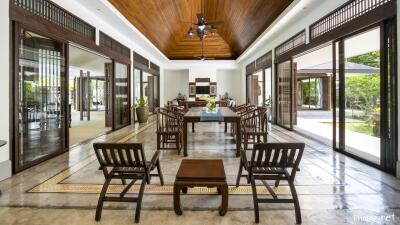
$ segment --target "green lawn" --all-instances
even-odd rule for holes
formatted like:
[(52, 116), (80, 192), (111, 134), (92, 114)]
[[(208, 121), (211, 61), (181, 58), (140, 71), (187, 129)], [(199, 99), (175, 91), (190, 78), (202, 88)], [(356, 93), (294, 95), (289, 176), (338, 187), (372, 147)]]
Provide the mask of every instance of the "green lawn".
[[(373, 125), (369, 124), (366, 122), (346, 122), (345, 125), (346, 130), (350, 130), (356, 132), (365, 134), (371, 136), (375, 136), (373, 130)], [(322, 122), (323, 124), (327, 124), (332, 125), (332, 122)], [(338, 122), (335, 126), (339, 126)]]

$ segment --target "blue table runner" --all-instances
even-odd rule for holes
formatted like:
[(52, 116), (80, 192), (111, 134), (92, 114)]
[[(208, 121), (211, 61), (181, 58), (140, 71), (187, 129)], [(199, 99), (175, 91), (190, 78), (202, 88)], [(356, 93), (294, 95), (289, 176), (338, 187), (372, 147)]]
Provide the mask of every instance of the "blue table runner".
[(221, 112), (202, 112), (200, 117), (200, 121), (203, 122), (223, 122), (224, 120), (224, 118)]

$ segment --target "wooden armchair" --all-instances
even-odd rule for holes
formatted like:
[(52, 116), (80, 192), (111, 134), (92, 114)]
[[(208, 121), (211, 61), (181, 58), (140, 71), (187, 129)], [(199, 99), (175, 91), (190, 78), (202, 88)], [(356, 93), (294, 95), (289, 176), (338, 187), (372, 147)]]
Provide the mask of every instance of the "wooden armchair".
[[(304, 151), (305, 143), (256, 143), (254, 146), (250, 161), (247, 160), (246, 151), (244, 150), (241, 151), (241, 160), (236, 185), (238, 188), (242, 174), (243, 167), (248, 172), (247, 176), (247, 182), (251, 183), (253, 195), (255, 215), (255, 222), (259, 224), (259, 212), (258, 203), (293, 203), (294, 205), (297, 225), (302, 223), (300, 207), (298, 198), (294, 183), (296, 172), (298, 171), (299, 165)], [(280, 181), (285, 180), (288, 182), (292, 197), (291, 199), (283, 198), (279, 198), (272, 188), (267, 182), (268, 180), (275, 181), (275, 187), (279, 186)], [(265, 186), (269, 193), (271, 194), (272, 198), (259, 199), (257, 195), (256, 184), (255, 185), (256, 180), (260, 180)]]
[[(253, 105), (248, 104), (250, 105), (248, 105), (244, 104), (246, 105), (241, 105), (236, 107), (232, 110), (237, 113), (241, 118), (250, 111), (254, 109), (256, 107)], [(231, 129), (232, 135), (235, 136), (236, 134), (236, 129), (235, 124), (232, 124)]]
[(260, 107), (250, 111), (243, 115), (241, 121), (244, 149), (248, 151), (248, 144), (263, 143), (267, 143), (268, 129), (268, 120), (270, 112), (267, 108)]
[[(183, 134), (183, 128), (182, 117), (184, 116), (177, 112), (162, 108), (157, 109), (157, 121), (156, 125), (157, 129), (156, 131), (157, 135), (157, 150), (163, 149), (168, 150), (174, 149), (178, 150), (179, 155), (182, 148)], [(173, 145), (173, 147), (170, 146)]]
[[(99, 197), (96, 213), (95, 220), (98, 221), (101, 219), (102, 210), (103, 206), (103, 202), (107, 201), (118, 202), (137, 202), (135, 217), (135, 222), (138, 223), (140, 219), (141, 202), (142, 202), (143, 195), (146, 182), (149, 184), (152, 176), (159, 176), (161, 185), (165, 185), (164, 184), (159, 158), (160, 153), (158, 150), (152, 157), (151, 161), (146, 161), (146, 160), (142, 144), (136, 143), (95, 143), (93, 144), (96, 156), (99, 162), (105, 178), (105, 181)], [(111, 196), (107, 196), (107, 190), (112, 179), (121, 179), (125, 186), (125, 180), (131, 180), (131, 182), (126, 185), (119, 197)], [(124, 197), (137, 180), (142, 180), (139, 191), (138, 197)], [(157, 169), (157, 174), (150, 174), (156, 167)]]

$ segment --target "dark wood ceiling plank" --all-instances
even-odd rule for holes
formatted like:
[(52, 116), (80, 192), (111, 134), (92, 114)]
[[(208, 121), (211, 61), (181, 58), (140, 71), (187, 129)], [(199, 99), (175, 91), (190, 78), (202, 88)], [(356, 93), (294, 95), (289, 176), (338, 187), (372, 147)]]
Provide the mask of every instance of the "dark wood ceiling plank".
[[(144, 35), (169, 58), (192, 59), (201, 55), (201, 41), (197, 38), (190, 39), (186, 34), (191, 24), (180, 23), (180, 21), (197, 21), (196, 14), (201, 11), (201, 0), (108, 0), (117, 9)], [(235, 59), (249, 47), (273, 22), (290, 4), (294, 0), (204, 0), (205, 17), (207, 21), (215, 21), (224, 20), (223, 24), (217, 25), (217, 34), (213, 36), (210, 35), (206, 37), (206, 47), (203, 53), (209, 57), (225, 59), (228, 58)]]

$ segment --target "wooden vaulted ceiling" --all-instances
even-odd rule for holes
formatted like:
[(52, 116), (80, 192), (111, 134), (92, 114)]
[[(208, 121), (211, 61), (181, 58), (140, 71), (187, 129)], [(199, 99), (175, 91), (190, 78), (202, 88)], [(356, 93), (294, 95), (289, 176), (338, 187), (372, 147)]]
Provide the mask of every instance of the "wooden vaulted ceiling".
[[(186, 35), (191, 24), (185, 23), (181, 23), (181, 21), (188, 21), (197, 22), (196, 13), (201, 12), (202, 0), (108, 0), (123, 15), (162, 52), (170, 59), (194, 59), (202, 54), (202, 43), (198, 37), (190, 38)], [(204, 0), (204, 12), (206, 21), (213, 21), (224, 20), (223, 24), (217, 25), (217, 33), (213, 35), (209, 35), (205, 38), (204, 47), (204, 55), (217, 59), (235, 59), (248, 48), (267, 27), (273, 23), (273, 22), (293, 0)]]

